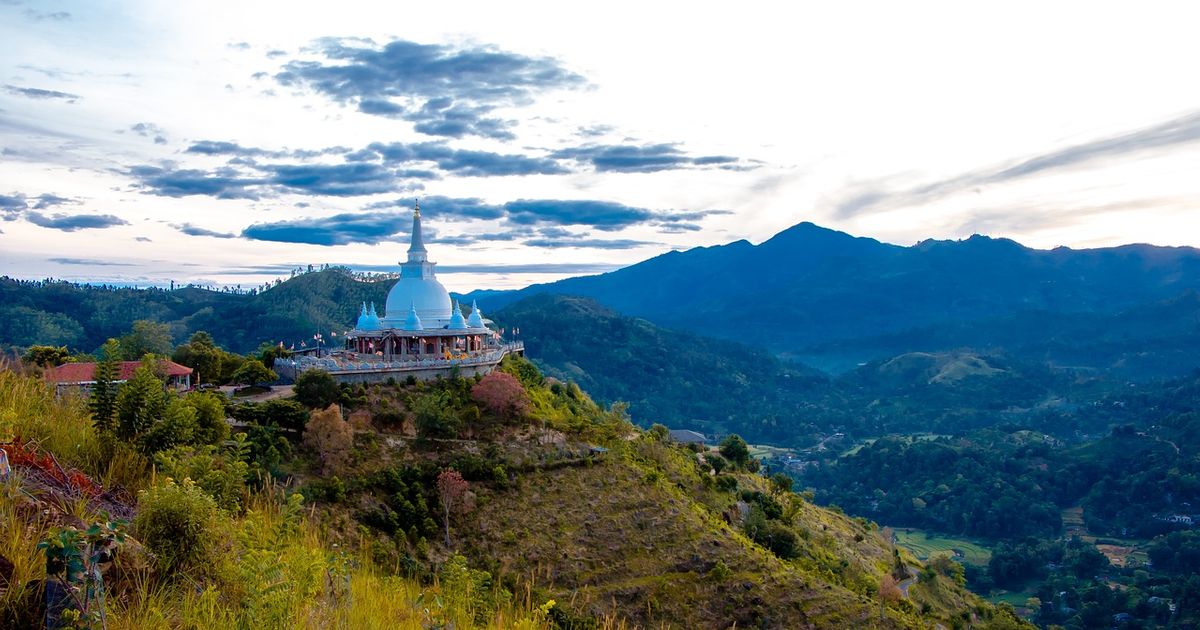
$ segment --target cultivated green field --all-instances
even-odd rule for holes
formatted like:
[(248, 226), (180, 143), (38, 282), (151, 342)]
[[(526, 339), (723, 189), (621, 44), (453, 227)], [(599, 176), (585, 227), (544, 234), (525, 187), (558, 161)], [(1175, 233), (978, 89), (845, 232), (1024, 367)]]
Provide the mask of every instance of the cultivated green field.
[(897, 544), (909, 550), (920, 560), (925, 560), (939, 554), (946, 554), (958, 561), (978, 566), (985, 566), (991, 558), (991, 551), (977, 543), (964, 539), (941, 536), (913, 528), (895, 528), (895, 533)]

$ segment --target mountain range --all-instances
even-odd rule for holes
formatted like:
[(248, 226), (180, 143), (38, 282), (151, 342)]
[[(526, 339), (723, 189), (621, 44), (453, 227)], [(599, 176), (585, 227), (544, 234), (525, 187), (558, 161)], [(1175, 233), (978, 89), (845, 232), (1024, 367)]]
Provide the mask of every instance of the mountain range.
[(963, 347), (998, 349), (1057, 365), (1121, 371), (1132, 377), (1177, 374), (1195, 367), (1189, 357), (1200, 342), (1200, 249), (1135, 245), (1094, 249), (1033, 249), (1007, 239), (975, 236), (959, 241), (927, 240), (905, 248), (804, 223), (791, 227), (757, 246), (743, 240), (724, 245), (671, 252), (610, 273), (572, 278), (509, 292), (475, 292), (465, 297), (477, 299), (484, 310), (495, 310), (535, 293), (587, 296), (621, 313), (643, 318), (661, 326), (744, 343), (833, 373), (903, 352), (948, 350)]

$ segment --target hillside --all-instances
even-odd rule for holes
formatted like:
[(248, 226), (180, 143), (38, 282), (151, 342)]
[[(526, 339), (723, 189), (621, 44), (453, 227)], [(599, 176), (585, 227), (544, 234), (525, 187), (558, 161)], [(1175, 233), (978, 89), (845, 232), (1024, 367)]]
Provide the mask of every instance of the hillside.
[[(32, 545), (60, 525), (92, 522), (103, 510), (131, 520), (114, 566), (105, 566), (108, 627), (393, 627), (650, 628), (703, 627), (919, 628), (968, 622), (974, 628), (1020, 628), (1022, 623), (964, 591), (952, 570), (934, 567), (902, 595), (881, 605), (875, 592), (894, 559), (874, 526), (821, 508), (734, 463), (716, 475), (696, 453), (634, 429), (617, 410), (600, 409), (576, 387), (546, 382), (527, 362), (511, 361), (489, 383), (511, 383), (509, 404), (476, 392), (476, 382), (455, 379), (426, 384), (342, 387), (339, 407), (311, 412), (304, 439), (267, 420), (282, 406), (267, 405), (262, 416), (232, 409), (249, 424), (250, 434), (214, 451), (196, 434), (177, 433), (185, 416), (168, 414), (121, 443), (106, 439), (108, 429), (96, 429), (77, 400), (58, 401), (36, 380), (0, 371), (0, 418), (11, 448), (55, 455), (53, 466), (36, 457), (16, 460), (18, 492), (0, 496), (0, 554), (16, 562), (15, 584), (30, 586), (0, 594), (0, 614), (10, 621), (37, 615), (37, 581), (49, 571)], [(261, 471), (276, 481), (247, 486), (250, 470)], [(196, 517), (195, 526), (161, 529), (173, 519)], [(207, 405), (201, 393), (167, 405)], [(160, 440), (169, 434), (182, 441), (168, 448)], [(461, 486), (442, 485), (453, 470)], [(76, 471), (57, 478), (54, 466)]]
[(663, 329), (644, 320), (623, 316), (589, 299), (538, 294), (490, 314), (501, 326), (520, 328), (528, 353), (549, 376), (577, 383), (601, 402), (625, 401), (634, 420), (645, 427), (655, 422), (710, 433), (738, 432), (755, 441), (801, 442), (820, 428), (842, 422), (841, 401), (825, 376), (802, 366), (783, 363), (765, 351), (680, 331)]
[[(605, 274), (567, 279), (514, 292), (478, 294), (480, 305), (489, 311), (531, 294), (548, 293), (591, 297), (623, 314), (645, 318), (661, 326), (732, 340), (796, 357), (823, 370), (842, 371), (862, 362), (914, 351), (935, 351), (963, 347), (992, 351), (998, 346), (1030, 360), (1059, 357), (1068, 364), (1106, 369), (1138, 356), (1129, 372), (1162, 375), (1157, 353), (1171, 358), (1172, 375), (1191, 369), (1172, 348), (1157, 341), (1170, 338), (1155, 329), (1154, 323), (1180, 322), (1188, 334), (1188, 344), (1197, 344), (1197, 308), (1154, 310), (1151, 305), (1200, 289), (1200, 250), (1136, 245), (1109, 248), (1036, 250), (1009, 240), (976, 236), (960, 241), (925, 241), (910, 247), (901, 247), (801, 223), (756, 246), (741, 240), (727, 245), (672, 252)], [(1115, 324), (1123, 334), (1091, 335)], [(1004, 322), (1008, 335), (993, 334), (995, 320)], [(1115, 317), (1129, 311), (1132, 319)], [(1139, 348), (1141, 339), (1154, 341)]]
[(177, 343), (199, 330), (210, 332), (219, 345), (238, 352), (249, 352), (262, 343), (283, 340), (294, 342), (310, 339), (317, 332), (340, 332), (354, 322), (360, 302), (383, 303), (391, 282), (361, 282), (341, 270), (333, 269), (299, 275), (266, 290), (247, 293), (231, 293), (188, 287), (173, 290), (116, 288), (51, 281), (33, 282), (0, 278), (0, 347), (23, 347), (38, 344), (66, 345), (75, 350), (92, 352), (108, 339), (126, 332), (135, 320), (148, 319), (169, 324)]
[[(531, 296), (491, 314), (505, 327), (519, 327), (529, 353), (549, 376), (578, 383), (603, 402), (627, 401), (632, 419), (643, 427), (655, 422), (717, 434), (736, 432), (753, 441), (804, 448), (837, 431), (863, 438), (893, 432), (958, 432), (1010, 422), (1033, 424), (1051, 432), (1067, 433), (1082, 426), (1063, 417), (1128, 385), (1124, 381), (1105, 379), (997, 354), (962, 350), (905, 353), (866, 363), (832, 379), (796, 363), (783, 362), (763, 350), (680, 331), (663, 329), (648, 321), (622, 315), (587, 298), (543, 294)], [(1105, 430), (1104, 420), (1086, 430)]]

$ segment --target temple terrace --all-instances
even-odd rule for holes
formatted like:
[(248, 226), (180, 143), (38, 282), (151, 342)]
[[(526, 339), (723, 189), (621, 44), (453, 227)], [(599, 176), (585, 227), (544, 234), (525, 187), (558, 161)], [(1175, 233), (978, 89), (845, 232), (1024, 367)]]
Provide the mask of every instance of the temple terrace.
[(276, 362), (276, 370), (283, 378), (292, 378), (307, 369), (323, 369), (342, 382), (375, 382), (411, 376), (424, 380), (456, 372), (466, 377), (489, 372), (509, 353), (523, 354), (523, 344), (519, 341), (505, 342), (473, 302), (469, 316), (464, 316), (461, 305), (452, 302), (448, 292), (435, 276), (435, 263), (429, 261), (422, 234), (420, 209), (418, 204), (414, 209), (411, 241), (406, 262), (401, 263), (400, 277), (388, 294), (383, 315), (378, 313), (374, 304), (361, 304), (356, 325), (346, 336), (346, 347), (323, 356), (300, 356)]

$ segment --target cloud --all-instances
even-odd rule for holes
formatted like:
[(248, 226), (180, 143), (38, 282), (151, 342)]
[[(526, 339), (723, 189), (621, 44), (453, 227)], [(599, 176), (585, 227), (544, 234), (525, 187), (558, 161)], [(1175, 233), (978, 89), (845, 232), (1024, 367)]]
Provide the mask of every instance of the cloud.
[(204, 236), (225, 239), (235, 238), (236, 234), (219, 232), (195, 226), (190, 223), (183, 224), (171, 224), (172, 227), (185, 234), (193, 236)]
[(505, 204), (510, 220), (517, 224), (528, 224), (548, 223), (558, 225), (587, 225), (604, 230), (614, 230), (648, 221), (655, 216), (654, 212), (613, 202), (585, 200), (532, 200), (522, 199)]
[(743, 167), (753, 168), (752, 164), (744, 164), (736, 157), (718, 155), (693, 157), (688, 155), (679, 149), (677, 144), (670, 143), (643, 145), (587, 145), (558, 150), (552, 153), (551, 157), (589, 164), (595, 171), (603, 172), (646, 173), (686, 168), (715, 166), (722, 167), (742, 164)]
[(1070, 169), (1075, 167), (1124, 158), (1134, 154), (1167, 149), (1200, 141), (1200, 110), (1136, 130), (1069, 146), (1064, 148), (1028, 157), (1018, 161), (969, 171), (958, 175), (917, 185), (897, 186), (892, 178), (859, 183), (849, 188), (833, 202), (835, 216), (840, 219), (902, 207), (932, 202), (958, 193), (976, 190), (982, 187)]
[(349, 164), (270, 165), (259, 167), (270, 174), (270, 182), (292, 191), (318, 195), (341, 196), (358, 196), (400, 191), (410, 191), (421, 187), (417, 184), (409, 183), (404, 180), (404, 174), (376, 164), (348, 163)]
[(30, 211), (25, 214), (25, 219), (36, 225), (46, 228), (69, 232), (85, 229), (102, 229), (122, 225), (129, 225), (126, 221), (113, 215), (103, 214), (87, 214), (75, 215), (55, 214), (52, 218), (37, 212)]
[(79, 203), (78, 200), (58, 196), (51, 193), (43, 193), (36, 198), (37, 200), (33, 208), (37, 210), (42, 210), (61, 205)]
[(64, 11), (46, 12), (37, 11), (33, 9), (26, 9), (24, 15), (29, 19), (36, 21), (58, 21), (58, 22), (70, 20), (72, 16), (69, 12)]
[(0, 217), (7, 221), (12, 221), (19, 217), (21, 213), (28, 208), (28, 204), (24, 196), (18, 193), (13, 193), (8, 195), (0, 195)]
[(270, 223), (255, 224), (243, 229), (241, 236), (254, 240), (309, 244), (329, 246), (357, 243), (373, 244), (396, 239), (397, 235), (408, 234), (413, 216), (407, 212), (377, 211), (379, 212), (346, 213), (317, 218), (306, 218)]
[(44, 193), (35, 198), (30, 198), (20, 193), (15, 192), (7, 195), (0, 195), (0, 218), (6, 221), (13, 221), (20, 217), (26, 209), (42, 210), (66, 204), (80, 203), (78, 200), (62, 197), (49, 193)]
[(134, 240), (138, 242), (154, 242), (150, 238), (142, 236), (137, 236)]
[(460, 47), (396, 40), (380, 46), (369, 40), (328, 38), (317, 41), (311, 49), (320, 57), (320, 61), (292, 60), (274, 78), (285, 86), (306, 87), (343, 104), (356, 105), (362, 113), (411, 121), (417, 131), (430, 135), (450, 137), (480, 136), (499, 139), (511, 139), (515, 123), (492, 115), (497, 108), (527, 105), (539, 94), (550, 90), (579, 88), (586, 83), (583, 77), (564, 68), (555, 59), (531, 57), (484, 46)]
[[(643, 241), (590, 239), (565, 229), (570, 226), (584, 226), (610, 232), (641, 224), (661, 226), (729, 212), (724, 210), (680, 211), (656, 211), (607, 201), (523, 199), (502, 204), (490, 204), (476, 198), (455, 198), (432, 196), (421, 199), (422, 214), (428, 219), (458, 221), (500, 220), (501, 230), (487, 233), (452, 235), (435, 240), (446, 244), (467, 245), (480, 242), (525, 240), (525, 244), (538, 247), (580, 247), (624, 249), (657, 243)], [(371, 203), (362, 212), (338, 214), (330, 217), (314, 217), (252, 225), (243, 230), (242, 236), (249, 239), (322, 245), (371, 244), (393, 240), (408, 233), (412, 218), (410, 198)]]
[[(438, 265), (437, 273), (442, 274), (479, 274), (486, 273), (509, 274), (590, 274), (608, 272), (621, 266), (605, 263), (546, 263), (512, 264), (499, 263), (494, 264)], [(307, 263), (273, 265), (256, 265), (220, 270), (220, 275), (240, 275), (287, 274), (298, 267), (306, 267)], [(395, 264), (383, 265), (368, 265), (353, 263), (336, 263), (330, 266), (346, 267), (359, 272), (396, 272), (399, 266)]]
[(47, 261), (65, 265), (90, 266), (135, 266), (130, 263), (115, 262), (96, 259), (77, 258), (65, 257), (48, 258)]
[(660, 243), (626, 239), (531, 239), (523, 242), (526, 246), (555, 249), (562, 248), (601, 249), (616, 250), (632, 249), (644, 246), (658, 245)]
[[(441, 196), (428, 196), (420, 199), (423, 215), (440, 220), (493, 220), (503, 218), (506, 214), (504, 208), (498, 205), (488, 204), (477, 198), (453, 198)], [(402, 208), (406, 211), (411, 210), (414, 200), (404, 198), (389, 201), (375, 202), (365, 207), (369, 210), (379, 210), (389, 208)]]
[(166, 144), (167, 142), (165, 130), (153, 123), (147, 122), (140, 122), (130, 126), (130, 131), (142, 137), (152, 138), (155, 144)]
[(261, 194), (253, 189), (264, 184), (266, 180), (259, 178), (246, 177), (234, 169), (226, 167), (210, 171), (194, 169), (177, 169), (172, 165), (161, 167), (141, 165), (130, 168), (129, 174), (139, 181), (139, 186), (156, 195), (171, 197), (181, 197), (195, 195), (206, 195), (221, 199), (259, 199)]
[(81, 98), (79, 95), (53, 90), (15, 86), (10, 84), (5, 84), (5, 90), (12, 94), (29, 98), (42, 100), (55, 99), (61, 99), (66, 100), (70, 103), (74, 103)]
[(186, 149), (185, 153), (215, 156), (224, 156), (228, 155), (245, 158), (254, 157), (309, 159), (325, 155), (350, 153), (350, 149), (338, 146), (314, 150), (270, 150), (254, 147), (246, 147), (234, 142), (222, 141), (202, 140), (194, 143)]
[(365, 149), (346, 155), (347, 159), (360, 161), (379, 159), (390, 165), (422, 165), (430, 162), (445, 173), (463, 176), (494, 176), (569, 173), (568, 169), (551, 159), (490, 152), (453, 149), (443, 142), (405, 143), (376, 143), (369, 144)]

